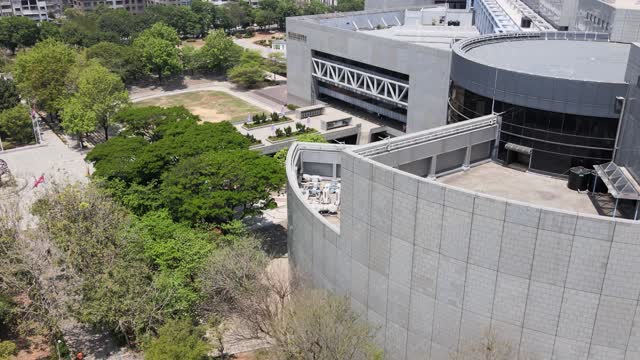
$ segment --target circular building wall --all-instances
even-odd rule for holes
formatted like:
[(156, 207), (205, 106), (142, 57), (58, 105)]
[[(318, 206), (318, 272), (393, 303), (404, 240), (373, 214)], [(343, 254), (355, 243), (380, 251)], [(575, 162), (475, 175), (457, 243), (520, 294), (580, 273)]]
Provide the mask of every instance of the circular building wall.
[[(561, 40), (547, 33), (492, 35), (463, 40), (453, 45), (449, 123), (494, 113), (502, 113), (502, 125), (497, 159), (506, 162), (519, 161), (530, 170), (566, 176), (569, 167), (581, 165), (588, 167), (611, 160), (622, 102), (616, 97), (625, 96), (627, 87), (624, 78), (630, 45), (606, 41), (591, 34), (591, 39), (583, 33), (561, 33)], [(526, 156), (511, 153), (504, 147), (510, 143), (532, 149), (531, 154)]]

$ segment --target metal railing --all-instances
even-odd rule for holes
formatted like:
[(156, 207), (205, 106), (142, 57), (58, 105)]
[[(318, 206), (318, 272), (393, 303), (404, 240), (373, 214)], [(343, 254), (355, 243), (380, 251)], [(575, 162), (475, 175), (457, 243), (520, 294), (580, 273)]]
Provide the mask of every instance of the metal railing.
[(460, 122), (443, 126), (396, 138), (390, 138), (390, 139), (359, 147), (353, 151), (357, 154), (368, 157), (423, 143), (429, 142), (479, 129), (490, 127), (497, 127), (497, 121), (498, 115), (488, 115), (483, 117)]
[(527, 32), (499, 34), (493, 34), (480, 36), (459, 41), (453, 46), (454, 50), (458, 49), (460, 52), (464, 53), (474, 48), (479, 46), (497, 42), (528, 40), (562, 40), (585, 41), (609, 41), (609, 34), (605, 33), (587, 32), (577, 32), (561, 31), (563, 32), (554, 31), (552, 32)]
[(375, 98), (383, 99), (406, 107), (408, 104), (408, 98), (409, 86), (410, 85), (351, 68), (347, 66), (312, 57), (312, 74), (315, 78), (344, 87), (355, 90), (358, 92), (367, 94)]

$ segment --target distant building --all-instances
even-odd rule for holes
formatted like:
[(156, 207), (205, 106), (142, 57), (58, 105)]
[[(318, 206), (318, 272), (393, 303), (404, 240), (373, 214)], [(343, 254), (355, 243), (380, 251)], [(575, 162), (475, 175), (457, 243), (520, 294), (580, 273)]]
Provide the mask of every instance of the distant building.
[(580, 0), (576, 16), (575, 29), (582, 31), (597, 32), (605, 32), (610, 34), (612, 41), (635, 42), (640, 40), (640, 5), (637, 1), (625, 0), (600, 1), (598, 0)]
[(96, 9), (98, 6), (103, 5), (109, 7), (113, 9), (124, 9), (130, 12), (135, 13), (139, 13), (144, 11), (145, 4), (145, 0), (73, 0), (73, 7), (79, 9), (89, 11)]
[(271, 43), (271, 49), (278, 51), (281, 51), (286, 52), (286, 40), (273, 40)]
[(34, 0), (0, 0), (0, 16), (24, 16), (36, 21), (44, 21), (48, 20), (48, 7), (46, 1)]
[(190, 6), (191, 2), (191, 0), (146, 0), (146, 5), (165, 5), (184, 6)]

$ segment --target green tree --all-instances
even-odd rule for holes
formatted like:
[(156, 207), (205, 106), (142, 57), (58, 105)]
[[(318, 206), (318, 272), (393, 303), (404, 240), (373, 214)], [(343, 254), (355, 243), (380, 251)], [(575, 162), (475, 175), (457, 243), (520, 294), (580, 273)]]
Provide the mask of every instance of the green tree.
[(287, 66), (285, 57), (282, 52), (273, 52), (268, 55), (268, 59), (267, 66), (269, 71), (275, 74), (281, 75), (285, 75)]
[[(323, 136), (318, 134), (313, 133), (311, 134), (305, 134), (298, 136), (296, 140), (299, 142), (322, 143), (327, 143), (327, 140)], [(287, 155), (289, 148), (285, 148), (280, 150), (274, 154), (274, 159), (284, 168)]]
[(248, 2), (239, 2), (231, 1), (221, 6), (219, 10), (219, 21), (221, 26), (225, 29), (230, 29), (238, 27), (245, 27), (251, 24), (250, 14), (251, 10), (250, 6)]
[(39, 29), (36, 22), (25, 17), (19, 16), (0, 17), (0, 44), (15, 54), (15, 50), (19, 47), (29, 47), (35, 45), (39, 36)]
[(78, 319), (90, 325), (102, 327), (119, 335), (131, 346), (135, 346), (137, 339), (150, 332), (156, 332), (159, 326), (172, 317), (186, 315), (186, 311), (172, 306), (181, 304), (176, 298), (183, 288), (182, 284), (164, 283), (144, 254), (146, 238), (136, 225), (136, 220), (121, 206), (112, 201), (104, 192), (91, 185), (74, 185), (63, 187), (52, 186), (32, 207), (32, 213), (38, 217), (38, 231), (51, 240), (61, 257), (58, 261), (67, 263), (69, 273), (76, 279), (67, 290), (79, 294), (69, 305)]
[(176, 29), (162, 22), (158, 22), (154, 24), (150, 28), (145, 30), (139, 34), (138, 39), (145, 39), (152, 38), (161, 39), (170, 43), (177, 47), (180, 43), (180, 42)]
[(35, 140), (34, 136), (29, 109), (21, 104), (14, 107), (0, 112), (0, 131), (4, 136), (19, 144), (27, 144)]
[(100, 31), (108, 33), (116, 33), (122, 39), (127, 39), (131, 37), (134, 31), (134, 15), (124, 9), (105, 9), (101, 11), (97, 20), (97, 26)]
[(208, 35), (205, 39), (205, 44), (200, 50), (203, 61), (202, 66), (204, 70), (215, 72), (220, 72), (225, 71), (238, 64), (242, 56), (243, 51), (241, 47), (235, 44), (232, 39), (225, 34), (223, 30), (216, 30)]
[(305, 3), (302, 8), (302, 13), (305, 15), (312, 15), (328, 13), (331, 9), (330, 7), (325, 4), (321, 1), (317, 0), (312, 0), (310, 1)]
[(216, 25), (218, 19), (218, 15), (217, 6), (207, 1), (201, 0), (193, 0), (191, 3), (191, 10), (199, 16), (200, 20), (205, 31), (207, 31)]
[(14, 81), (10, 79), (6, 78), (0, 77), (0, 111), (12, 108), (19, 104), (20, 100), (18, 92)]
[(274, 159), (249, 150), (235, 150), (231, 151), (208, 152), (202, 155), (183, 160), (163, 176), (161, 191), (165, 204), (174, 217), (195, 223), (204, 222), (223, 223), (231, 220), (236, 216), (240, 217), (256, 214), (272, 205), (271, 192), (279, 190), (284, 184), (284, 175)]
[(195, 71), (202, 68), (203, 58), (200, 51), (193, 46), (187, 45), (182, 47), (182, 59), (183, 65), (185, 70), (189, 72), (193, 75)]
[(151, 142), (153, 142), (161, 139), (163, 135), (163, 129), (170, 128), (176, 121), (185, 121), (192, 124), (198, 123), (199, 118), (191, 113), (185, 108), (181, 106), (177, 107), (164, 108), (155, 106), (142, 107), (134, 106), (125, 108), (120, 111), (116, 114), (115, 121), (126, 126), (122, 133), (124, 136), (139, 136)]
[(141, 78), (145, 75), (146, 71), (142, 58), (141, 50), (135, 47), (117, 44), (110, 42), (100, 42), (87, 49), (85, 53), (88, 60), (95, 59), (112, 72), (118, 74), (121, 78), (123, 82), (128, 83)]
[(51, 39), (60, 40), (61, 35), (60, 34), (60, 27), (56, 23), (44, 21), (39, 23), (40, 28), (39, 37), (39, 42), (47, 39)]
[(156, 23), (151, 28), (144, 31), (135, 39), (133, 46), (141, 50), (142, 58), (144, 64), (148, 71), (152, 72), (157, 75), (160, 82), (164, 76), (176, 73), (182, 70), (182, 64), (180, 58), (180, 52), (177, 46), (180, 42), (176, 32), (173, 28), (161, 23)]
[(96, 62), (93, 62), (81, 70), (79, 76), (77, 83), (77, 89), (74, 95), (87, 112), (95, 115), (96, 125), (102, 127), (106, 139), (108, 140), (108, 129), (113, 123), (114, 115), (122, 108), (128, 104), (128, 93), (125, 89), (121, 79), (115, 74), (111, 73), (108, 69)]
[(52, 113), (57, 113), (60, 107), (60, 100), (68, 95), (67, 79), (77, 60), (77, 54), (65, 44), (50, 39), (39, 43), (27, 52), (18, 54), (14, 66), (13, 75), (21, 94), (36, 103), (40, 108)]
[(278, 23), (278, 17), (276, 13), (270, 10), (260, 9), (256, 9), (254, 14), (255, 18), (256, 25), (261, 28), (262, 28)]
[(275, 12), (277, 16), (278, 25), (280, 29), (284, 29), (286, 25), (286, 18), (300, 15), (299, 8), (295, 0), (278, 0), (278, 5)]
[(64, 101), (62, 106), (61, 115), (61, 125), (66, 132), (70, 134), (76, 134), (81, 148), (83, 147), (82, 139), (83, 135), (96, 129), (97, 119), (96, 113), (86, 107), (82, 100), (75, 96)]
[(179, 319), (170, 321), (159, 329), (159, 333), (157, 338), (153, 339), (144, 347), (145, 353), (144, 360), (161, 360), (170, 359), (193, 360), (200, 360), (204, 359), (210, 350), (210, 346), (205, 340), (205, 331), (201, 327), (195, 326), (190, 319)]
[(241, 86), (248, 88), (253, 88), (265, 80), (265, 72), (260, 66), (256, 66), (256, 64), (250, 63), (238, 65), (230, 69), (227, 73), (228, 76), (231, 81)]

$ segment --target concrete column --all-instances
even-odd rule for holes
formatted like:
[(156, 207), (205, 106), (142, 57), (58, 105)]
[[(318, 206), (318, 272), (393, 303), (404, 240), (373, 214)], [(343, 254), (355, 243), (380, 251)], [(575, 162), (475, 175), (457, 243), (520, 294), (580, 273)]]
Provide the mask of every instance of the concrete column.
[(334, 163), (332, 165), (332, 175), (333, 179), (336, 179), (337, 177), (337, 165), (338, 164)]
[(465, 158), (462, 166), (463, 170), (468, 170), (470, 167), (470, 161), (472, 145), (468, 145), (466, 148)]
[(437, 155), (433, 155), (431, 159), (431, 165), (429, 170), (428, 177), (430, 179), (435, 179), (436, 177), (436, 172), (437, 166), (436, 168), (437, 162)]

